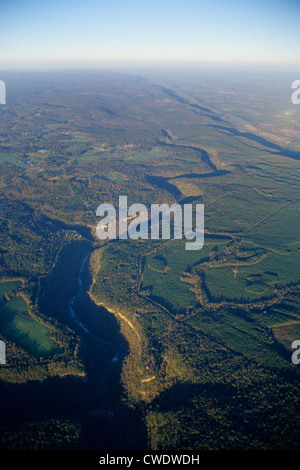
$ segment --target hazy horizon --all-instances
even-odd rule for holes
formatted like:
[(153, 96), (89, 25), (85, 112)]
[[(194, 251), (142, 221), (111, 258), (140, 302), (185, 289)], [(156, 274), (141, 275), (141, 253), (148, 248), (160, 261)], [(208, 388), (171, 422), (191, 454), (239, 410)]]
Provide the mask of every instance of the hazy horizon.
[(1, 27), (0, 38), (2, 49), (0, 60), (0, 69), (12, 70), (17, 69), (71, 68), (136, 67), (198, 67), (202, 66), (251, 67), (300, 67), (300, 60), (297, 48), (299, 34), (298, 21), (299, 3), (293, 0), (286, 1), (280, 0), (245, 1), (241, 4), (236, 0), (221, 1), (215, 0), (208, 4), (201, 0), (188, 0), (184, 2), (177, 0), (142, 2), (135, 0), (107, 2), (99, 0), (76, 1), (64, 0), (55, 0), (50, 3), (43, 3), (36, 0), (14, 0), (10, 2), (3, 0), (0, 6)]

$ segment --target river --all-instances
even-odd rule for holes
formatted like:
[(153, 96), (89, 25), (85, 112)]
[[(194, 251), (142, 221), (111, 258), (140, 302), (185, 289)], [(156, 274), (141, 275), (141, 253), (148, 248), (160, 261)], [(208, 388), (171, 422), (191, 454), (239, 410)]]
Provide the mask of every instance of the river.
[[(74, 323), (81, 329), (83, 333), (87, 334), (91, 340), (96, 341), (104, 347), (114, 351), (114, 354), (112, 358), (108, 360), (102, 371), (99, 386), (99, 394), (101, 397), (103, 408), (107, 410), (111, 416), (115, 416), (111, 407), (108, 395), (107, 386), (107, 381), (112, 368), (118, 364), (116, 363), (122, 362), (126, 354), (126, 350), (116, 343), (102, 336), (94, 334), (80, 319), (76, 312), (75, 313), (76, 304), (79, 303), (80, 297), (84, 294), (83, 289), (83, 274), (91, 253), (87, 253), (82, 260), (78, 274), (77, 281), (78, 288), (75, 294), (73, 295), (68, 304), (68, 311)], [(105, 310), (108, 315), (112, 315), (103, 307), (98, 307), (100, 316)], [(94, 302), (91, 299), (90, 302)]]
[[(96, 377), (98, 384), (96, 387), (96, 393), (100, 402), (100, 408), (89, 410), (90, 414), (96, 416), (102, 416), (109, 421), (110, 428), (114, 428), (118, 443), (119, 441), (123, 449), (131, 449), (135, 448), (135, 444), (129, 435), (126, 428), (122, 422), (122, 416), (119, 416), (110, 400), (111, 380), (115, 380), (113, 373), (115, 371), (115, 376), (120, 374), (122, 363), (129, 351), (121, 344), (103, 335), (91, 328), (81, 319), (86, 316), (81, 313), (84, 305), (84, 312), (91, 312), (92, 309), (98, 316), (101, 325), (101, 317), (107, 316), (113, 324), (115, 320), (114, 316), (103, 307), (96, 306), (86, 291), (89, 286), (88, 271), (88, 261), (92, 252), (88, 252), (83, 257), (80, 264), (77, 277), (77, 289), (75, 293), (69, 300), (67, 310), (71, 320), (77, 327), (81, 335), (84, 342), (89, 344), (91, 349), (101, 354), (101, 349), (104, 351), (110, 351), (108, 357), (98, 370), (86, 364), (88, 377), (93, 385)], [(92, 361), (96, 354), (90, 354), (86, 356)]]
[[(0, 383), (0, 407), (1, 425), (20, 433), (20, 442), (15, 445), (23, 448), (24, 443), (22, 437), (23, 429), (27, 430), (27, 425), (41, 428), (40, 442), (48, 441), (47, 424), (49, 420), (64, 424), (68, 437), (64, 443), (62, 435), (58, 437), (62, 439), (62, 447), (81, 449), (125, 450), (146, 448), (146, 435), (141, 409), (129, 408), (124, 388), (120, 380), (124, 358), (129, 352), (128, 344), (120, 331), (120, 325), (112, 313), (94, 303), (88, 293), (91, 281), (89, 271), (89, 258), (94, 248), (92, 242), (83, 239), (70, 242), (62, 249), (53, 270), (41, 281), (38, 295), (40, 311), (46, 316), (61, 325), (61, 334), (66, 335), (70, 329), (69, 337), (71, 352), (77, 342), (76, 336), (80, 338), (79, 357), (84, 366), (85, 376), (69, 375), (62, 376), (54, 375), (44, 380), (37, 379), (22, 383)], [(79, 440), (72, 441), (73, 423), (80, 426)], [(57, 357), (57, 365), (65, 360)], [(56, 440), (51, 438), (51, 445), (55, 445)]]

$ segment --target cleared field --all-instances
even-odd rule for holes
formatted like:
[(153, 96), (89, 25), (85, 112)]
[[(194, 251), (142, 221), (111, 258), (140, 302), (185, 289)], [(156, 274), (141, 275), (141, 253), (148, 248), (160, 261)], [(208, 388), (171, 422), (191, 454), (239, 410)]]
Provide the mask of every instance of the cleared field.
[(269, 218), (263, 221), (248, 233), (246, 240), (250, 240), (255, 244), (280, 253), (287, 254), (296, 249), (300, 249), (300, 222), (299, 217), (300, 205), (300, 201), (295, 201), (283, 206)]
[(204, 247), (198, 251), (189, 251), (185, 250), (185, 241), (175, 241), (169, 245), (162, 251), (145, 257), (145, 263), (143, 273), (143, 287), (151, 290), (151, 297), (175, 313), (183, 312), (187, 306), (196, 306), (198, 302), (194, 294), (191, 290), (191, 285), (182, 279), (183, 274), (190, 271), (193, 266), (207, 259), (212, 248), (219, 245), (224, 245), (228, 242), (228, 238), (206, 237)]
[(300, 277), (300, 253), (296, 250), (287, 255), (283, 255), (276, 253), (270, 253), (260, 261), (255, 264), (246, 265), (237, 263), (229, 266), (221, 266), (209, 268), (205, 275), (205, 282), (210, 294), (214, 300), (222, 300), (220, 299), (248, 301), (263, 298), (267, 298), (273, 295), (274, 287), (278, 288), (297, 283)]
[(275, 338), (281, 343), (285, 345), (288, 349), (290, 349), (291, 343), (295, 340), (299, 339), (300, 337), (300, 323), (298, 322), (293, 322), (289, 323), (276, 326), (274, 326), (271, 328)]
[(0, 153), (0, 162), (3, 163), (8, 163), (16, 165), (18, 164), (18, 159), (20, 156), (19, 154), (15, 153)]
[(169, 156), (165, 153), (159, 150), (151, 149), (153, 150), (151, 150), (147, 152), (142, 152), (130, 154), (127, 157), (127, 159), (131, 158), (139, 160), (158, 159), (158, 160), (163, 159), (168, 157)]

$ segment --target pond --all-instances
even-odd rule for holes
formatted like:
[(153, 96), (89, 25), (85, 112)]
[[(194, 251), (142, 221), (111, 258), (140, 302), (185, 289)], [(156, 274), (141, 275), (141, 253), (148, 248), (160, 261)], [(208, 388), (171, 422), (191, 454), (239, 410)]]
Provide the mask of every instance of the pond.
[(0, 283), (0, 330), (3, 336), (15, 343), (29, 353), (36, 357), (48, 357), (59, 351), (49, 336), (50, 329), (30, 316), (28, 312), (28, 307), (26, 301), (20, 296), (14, 296), (10, 299), (4, 295), (11, 293), (21, 286), (21, 281), (8, 281)]

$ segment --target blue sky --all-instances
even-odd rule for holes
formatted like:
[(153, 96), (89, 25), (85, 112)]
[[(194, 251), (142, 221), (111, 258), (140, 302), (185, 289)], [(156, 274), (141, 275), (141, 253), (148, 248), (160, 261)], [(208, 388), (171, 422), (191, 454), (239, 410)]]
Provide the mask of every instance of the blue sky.
[(0, 69), (44, 67), (94, 67), (125, 64), (142, 66), (156, 64), (184, 65), (217, 64), (300, 66), (300, 0), (158, 0), (0, 0)]

